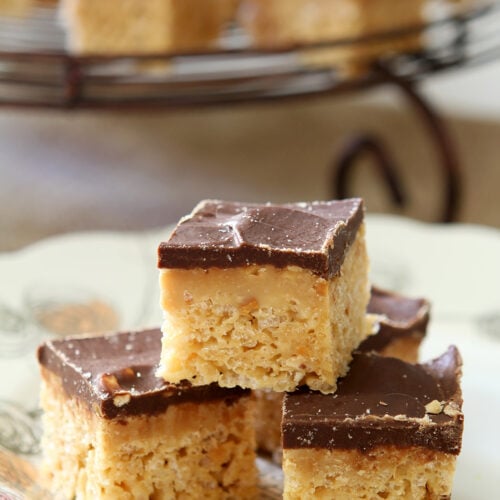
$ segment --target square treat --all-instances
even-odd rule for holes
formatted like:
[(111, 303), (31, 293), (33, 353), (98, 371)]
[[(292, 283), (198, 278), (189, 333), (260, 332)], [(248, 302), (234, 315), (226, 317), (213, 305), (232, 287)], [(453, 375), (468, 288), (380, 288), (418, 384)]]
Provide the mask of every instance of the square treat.
[(373, 351), (381, 355), (398, 358), (411, 363), (417, 363), (419, 347), (426, 334), (430, 315), (430, 304), (425, 298), (412, 298), (378, 288), (372, 287), (370, 300), (367, 311), (375, 324), (375, 334), (368, 337), (359, 346), (358, 350), (365, 352)]
[[(423, 8), (425, 0), (243, 0), (237, 17), (249, 33), (254, 44), (260, 47), (281, 47), (360, 38), (386, 31), (396, 30), (418, 25), (423, 22)], [(398, 50), (411, 50), (420, 45), (419, 34), (412, 34), (385, 40), (369, 41), (336, 47), (309, 49), (300, 53), (308, 56), (302, 61), (316, 64), (341, 63), (348, 64), (348, 69), (352, 70), (379, 55)]]
[(174, 382), (188, 380), (196, 386), (215, 382), (227, 387), (237, 386), (287, 391), (303, 384), (326, 393), (335, 391), (337, 378), (345, 373), (353, 351), (365, 337), (365, 312), (369, 297), (368, 266), (364, 233), (362, 199), (276, 205), (264, 205), (217, 201), (203, 201), (176, 228), (167, 242), (159, 244), (161, 301), (165, 316), (160, 367), (161, 376)]
[(34, 0), (0, 0), (0, 16), (18, 16), (22, 17), (28, 14), (33, 5)]
[[(370, 300), (367, 310), (375, 326), (375, 333), (363, 341), (357, 349), (364, 352), (373, 351), (380, 355), (398, 358), (410, 363), (417, 363), (420, 344), (426, 333), (429, 317), (430, 303), (422, 298), (411, 298), (372, 286)], [(254, 394), (256, 401), (256, 437), (258, 448), (262, 451), (272, 454), (276, 461), (281, 461), (281, 413), (283, 394), (271, 391), (256, 390)]]
[(43, 460), (42, 475), (47, 486), (56, 498), (133, 499), (210, 498), (214, 499), (253, 498), (256, 490), (257, 476), (255, 465), (253, 418), (253, 402), (248, 391), (241, 389), (223, 389), (215, 385), (193, 388), (188, 383), (172, 385), (156, 377), (155, 372), (159, 357), (161, 333), (158, 329), (96, 337), (49, 341), (40, 347), (38, 353), (42, 376), (41, 402), (44, 410)]
[(382, 357), (372, 353), (356, 353), (347, 376), (339, 381), (337, 394), (325, 395), (308, 391), (299, 391), (285, 396), (283, 411), (283, 447), (284, 499), (333, 498), (343, 499), (362, 498), (388, 498), (435, 499), (450, 498), (456, 459), (460, 451), (463, 428), (462, 399), (460, 387), (461, 359), (456, 348), (451, 347), (441, 357), (421, 365), (413, 365), (394, 358)]
[(224, 25), (230, 18), (235, 9), (235, 0), (63, 0), (61, 4), (61, 18), (67, 30), (69, 49), (78, 54), (152, 54), (170, 51), (197, 50), (207, 49), (214, 45), (218, 38)]

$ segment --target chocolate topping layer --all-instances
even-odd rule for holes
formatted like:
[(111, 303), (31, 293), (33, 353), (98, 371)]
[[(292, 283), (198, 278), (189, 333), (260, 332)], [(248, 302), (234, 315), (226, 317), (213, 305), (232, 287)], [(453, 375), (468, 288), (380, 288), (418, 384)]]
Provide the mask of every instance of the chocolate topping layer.
[(38, 360), (43, 367), (61, 377), (64, 389), (70, 397), (76, 397), (83, 401), (101, 416), (108, 419), (139, 414), (154, 414), (162, 412), (170, 405), (186, 402), (200, 402), (223, 399), (229, 403), (250, 391), (241, 389), (224, 389), (215, 384), (207, 386), (193, 387), (187, 382), (179, 384), (170, 384), (155, 375), (161, 351), (161, 333), (159, 329), (134, 332), (127, 332), (99, 337), (75, 338), (48, 341), (38, 348)]
[(381, 316), (378, 322), (379, 329), (377, 333), (366, 338), (361, 344), (358, 349), (364, 352), (382, 350), (396, 338), (400, 338), (412, 336), (418, 336), (422, 338), (425, 336), (429, 319), (430, 305), (428, 301), (422, 298), (410, 298), (392, 292), (386, 291), (376, 287), (372, 287), (370, 301), (367, 309), (367, 313), (374, 314)]
[(388, 358), (368, 353), (355, 353), (347, 376), (339, 380), (337, 393), (330, 395), (325, 395), (305, 389), (285, 396), (283, 418), (283, 448), (299, 448), (356, 449), (365, 451), (378, 446), (395, 445), (400, 447), (419, 446), (454, 454), (459, 454), (463, 428), (462, 399), (459, 383), (461, 375), (461, 359), (456, 347), (451, 347), (440, 357), (423, 365), (412, 365), (394, 358)]
[(363, 220), (363, 204), (361, 199), (347, 199), (349, 200), (276, 205), (268, 204), (248, 204), (212, 200), (202, 201), (189, 216), (182, 219), (167, 241), (160, 244), (158, 252), (158, 267), (187, 269), (200, 268), (207, 269), (212, 267), (225, 268), (255, 264), (262, 265), (269, 264), (280, 268), (291, 265), (302, 267), (326, 278), (337, 275), (343, 262), (346, 252), (352, 243)]

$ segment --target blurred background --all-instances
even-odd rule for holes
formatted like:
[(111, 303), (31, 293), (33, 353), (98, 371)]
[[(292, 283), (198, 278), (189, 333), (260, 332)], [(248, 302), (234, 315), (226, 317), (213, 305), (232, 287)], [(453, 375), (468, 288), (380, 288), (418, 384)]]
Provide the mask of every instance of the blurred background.
[[(203, 198), (277, 202), (331, 198), (342, 192), (365, 197), (368, 211), (397, 213), (427, 221), (441, 221), (452, 190), (452, 220), (500, 227), (500, 170), (498, 160), (500, 137), (500, 21), (497, 2), (417, 1), (412, 16), (391, 9), (391, 0), (377, 0), (371, 3), (355, 0), (219, 0), (201, 2), (184, 13), (174, 0), (168, 13), (161, 1), (126, 0), (118, 14), (116, 1), (73, 0), (55, 1), (0, 0), (0, 251), (14, 250), (51, 235), (82, 230), (140, 230), (172, 224)], [(352, 145), (373, 141), (386, 152), (404, 196), (404, 206), (396, 205), (372, 155)], [(408, 95), (407, 87), (423, 99), (431, 118)], [(341, 158), (352, 161), (340, 175)], [(445, 128), (440, 143), (433, 128)], [(186, 27), (175, 36), (173, 25)], [(323, 21), (330, 11), (332, 22)]]

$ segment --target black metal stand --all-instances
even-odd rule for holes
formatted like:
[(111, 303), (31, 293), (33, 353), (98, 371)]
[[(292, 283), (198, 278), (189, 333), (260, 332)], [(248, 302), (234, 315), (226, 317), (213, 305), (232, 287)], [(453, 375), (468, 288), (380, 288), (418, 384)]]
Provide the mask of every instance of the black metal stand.
[[(430, 139), (434, 144), (438, 154), (439, 163), (444, 177), (443, 200), (443, 206), (441, 214), (438, 220), (442, 222), (454, 222), (457, 218), (461, 192), (460, 165), (457, 153), (446, 126), (441, 118), (417, 90), (415, 82), (403, 78), (391, 72), (389, 68), (380, 63), (375, 66), (375, 71), (388, 83), (398, 88), (413, 106), (428, 132)], [(339, 198), (348, 197), (349, 172), (355, 165), (361, 155), (368, 153), (374, 157), (376, 165), (391, 193), (393, 200), (399, 207), (403, 207), (406, 201), (403, 186), (398, 178), (396, 165), (379, 138), (369, 134), (363, 134), (356, 137), (348, 143), (334, 164), (334, 182), (335, 190), (334, 195)]]

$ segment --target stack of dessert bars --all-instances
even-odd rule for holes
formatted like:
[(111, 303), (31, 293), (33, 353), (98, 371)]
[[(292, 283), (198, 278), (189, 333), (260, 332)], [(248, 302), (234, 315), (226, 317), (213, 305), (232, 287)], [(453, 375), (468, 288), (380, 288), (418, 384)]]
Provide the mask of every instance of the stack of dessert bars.
[(42, 377), (41, 401), (45, 411), (43, 477), (50, 490), (59, 498), (140, 499), (200, 498), (243, 499), (258, 497), (258, 476), (255, 463), (256, 446), (282, 461), (285, 499), (336, 498), (405, 498), (440, 499), (449, 497), (463, 429), (460, 355), (454, 346), (432, 362), (414, 365), (429, 317), (429, 304), (424, 299), (411, 299), (369, 286), (362, 199), (339, 201), (262, 205), (208, 200), (200, 203), (190, 215), (181, 220), (167, 241), (159, 245), (161, 302), (164, 313), (163, 334), (157, 330), (50, 341), (38, 348)]

